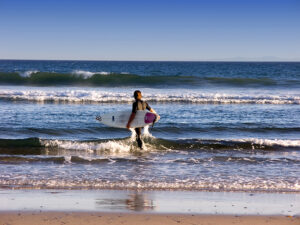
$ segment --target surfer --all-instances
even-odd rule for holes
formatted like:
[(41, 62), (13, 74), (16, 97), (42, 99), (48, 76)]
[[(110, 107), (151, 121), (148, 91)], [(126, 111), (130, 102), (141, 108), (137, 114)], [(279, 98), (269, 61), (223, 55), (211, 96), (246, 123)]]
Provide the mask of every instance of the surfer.
[[(133, 103), (132, 108), (132, 112), (129, 119), (126, 127), (129, 129), (132, 121), (134, 120), (137, 110), (148, 110), (151, 112), (156, 114), (155, 110), (152, 109), (146, 101), (141, 100), (142, 98), (142, 96), (141, 91), (137, 90), (134, 93), (135, 102)], [(138, 127), (140, 128), (135, 128), (136, 136), (136, 140), (139, 147), (140, 148), (142, 149), (143, 147), (143, 143), (141, 139), (141, 135), (142, 127)]]

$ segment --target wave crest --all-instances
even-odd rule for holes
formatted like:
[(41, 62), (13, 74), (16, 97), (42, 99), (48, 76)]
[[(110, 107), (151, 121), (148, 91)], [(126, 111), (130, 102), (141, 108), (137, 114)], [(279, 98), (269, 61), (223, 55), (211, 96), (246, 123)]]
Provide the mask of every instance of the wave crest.
[(299, 87), (300, 81), (296, 79), (273, 79), (266, 77), (257, 78), (245, 77), (205, 77), (190, 75), (144, 75), (132, 74), (125, 72), (117, 73), (106, 71), (95, 72), (82, 70), (75, 70), (70, 73), (42, 72), (35, 70), (30, 71), (19, 72), (0, 72), (0, 84), (11, 84), (34, 85), (49, 86), (62, 85), (104, 86), (129, 86), (136, 85), (152, 87), (153, 86), (185, 86), (204, 87), (208, 85), (218, 86), (251, 87), (281, 86), (288, 87)]
[(96, 74), (104, 75), (108, 75), (112, 73), (103, 71), (99, 72), (93, 72), (81, 70), (76, 70), (71, 73), (77, 75), (80, 75), (78, 76), (83, 75), (84, 78), (87, 79), (95, 75)]
[[(164, 89), (163, 91), (155, 90), (150, 94), (144, 93), (144, 99), (150, 102), (175, 102), (184, 103), (207, 104), (300, 104), (300, 96), (296, 95), (281, 95), (259, 94), (236, 94), (214, 93), (204, 93), (197, 91), (172, 91), (166, 92)], [(19, 101), (47, 102), (64, 103), (127, 103), (132, 102), (132, 95), (127, 91), (123, 93), (121, 89), (116, 91), (112, 90), (103, 91), (99, 90), (92, 90), (68, 89), (66, 90), (0, 90), (0, 100)]]

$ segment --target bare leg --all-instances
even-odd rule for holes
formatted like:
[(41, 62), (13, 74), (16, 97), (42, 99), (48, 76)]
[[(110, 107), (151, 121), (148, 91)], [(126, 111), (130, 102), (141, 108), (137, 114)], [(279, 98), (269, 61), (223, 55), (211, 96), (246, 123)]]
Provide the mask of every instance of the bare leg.
[(141, 139), (141, 134), (142, 128), (135, 128), (136, 135), (136, 139), (138, 146), (138, 147), (142, 149), (143, 147), (143, 143)]

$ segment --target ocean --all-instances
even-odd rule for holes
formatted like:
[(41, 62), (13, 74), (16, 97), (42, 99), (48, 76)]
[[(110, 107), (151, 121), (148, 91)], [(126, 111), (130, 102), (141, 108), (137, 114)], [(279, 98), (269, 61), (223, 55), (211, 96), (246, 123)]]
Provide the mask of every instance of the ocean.
[[(289, 192), (300, 193), (300, 62), (172, 62), (94, 61), (0, 60), (0, 188), (17, 189), (110, 189), (133, 190), (174, 190), (238, 192)], [(134, 131), (108, 127), (96, 121), (94, 117), (108, 112), (131, 109), (133, 101), (133, 93), (135, 89), (142, 90), (143, 98), (161, 115), (161, 120), (152, 127), (145, 127), (143, 137), (145, 149), (140, 151), (135, 142)]]

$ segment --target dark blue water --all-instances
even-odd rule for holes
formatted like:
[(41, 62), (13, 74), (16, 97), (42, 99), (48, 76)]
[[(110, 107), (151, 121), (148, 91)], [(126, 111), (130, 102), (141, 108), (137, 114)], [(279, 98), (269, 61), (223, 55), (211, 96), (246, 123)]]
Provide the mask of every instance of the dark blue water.
[(36, 71), (45, 72), (68, 73), (75, 71), (104, 72), (111, 73), (126, 73), (147, 76), (157, 75), (166, 76), (173, 76), (186, 75), (204, 77), (225, 77), (252, 78), (267, 77), (273, 79), (290, 79), (299, 80), (300, 71), (300, 62), (154, 62), (132, 61), (71, 61), (19, 60), (0, 60), (0, 72), (17, 72)]
[(217, 86), (233, 86), (237, 87), (242, 86), (259, 86), (272, 87), (270, 86), (299, 88), (300, 84), (299, 78), (300, 74), (300, 63), (294, 62), (269, 62), (265, 63), (259, 62), (133, 62), (111, 61), (46, 61), (0, 60), (0, 84), (49, 85), (76, 85), (99, 86), (130, 86), (137, 85), (150, 87), (153, 86), (186, 86), (196, 87)]
[[(264, 62), (164, 62), (60, 61), (24, 61), (0, 60), (0, 187), (15, 188), (79, 188), (98, 189), (107, 188), (130, 189), (167, 189), (233, 191), (300, 192), (300, 82), (300, 63)], [(143, 137), (146, 148), (142, 151), (137, 148), (133, 132), (124, 129), (110, 128), (94, 120), (97, 115), (109, 112), (130, 109), (133, 101), (132, 94), (135, 89), (141, 89), (145, 100), (161, 115), (161, 120), (152, 128), (146, 128)]]

